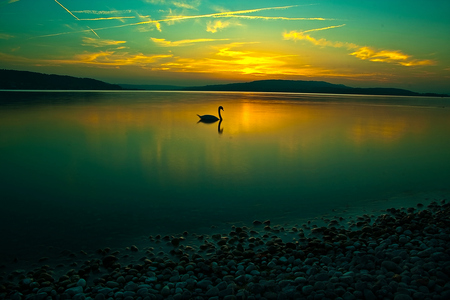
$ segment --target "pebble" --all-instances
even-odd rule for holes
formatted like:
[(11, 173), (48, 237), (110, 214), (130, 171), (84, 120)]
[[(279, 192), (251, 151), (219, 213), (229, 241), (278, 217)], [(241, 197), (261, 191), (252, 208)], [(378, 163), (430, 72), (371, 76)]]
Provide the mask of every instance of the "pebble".
[[(234, 226), (229, 233), (218, 233), (212, 236), (202, 235), (203, 252), (195, 253), (195, 247), (188, 248), (185, 237), (164, 236), (154, 239), (171, 248), (171, 256), (156, 248), (143, 248), (140, 253), (160, 253), (142, 257), (138, 264), (121, 263), (125, 257), (106, 249), (100, 251), (97, 258), (91, 259), (86, 265), (70, 271), (59, 279), (50, 268), (43, 267), (32, 272), (17, 271), (13, 277), (23, 273), (16, 283), (8, 282), (0, 284), (0, 299), (42, 299), (53, 298), (85, 300), (140, 299), (144, 300), (170, 298), (175, 300), (192, 299), (303, 299), (394, 299), (398, 300), (421, 299), (450, 299), (450, 229), (447, 225), (450, 213), (450, 205), (436, 205), (424, 210), (405, 210), (389, 209), (386, 214), (375, 216), (366, 215), (356, 218), (352, 229), (338, 228), (338, 222), (333, 222), (333, 226), (321, 227), (309, 222), (307, 226), (313, 228), (314, 234), (309, 233), (306, 229), (286, 229), (269, 221), (254, 221), (253, 226), (260, 226), (261, 234), (245, 226)], [(136, 246), (131, 246), (129, 250), (139, 252)], [(295, 235), (296, 239), (288, 239), (288, 234)], [(92, 268), (96, 264), (101, 268)], [(103, 272), (100, 276), (96, 272)]]

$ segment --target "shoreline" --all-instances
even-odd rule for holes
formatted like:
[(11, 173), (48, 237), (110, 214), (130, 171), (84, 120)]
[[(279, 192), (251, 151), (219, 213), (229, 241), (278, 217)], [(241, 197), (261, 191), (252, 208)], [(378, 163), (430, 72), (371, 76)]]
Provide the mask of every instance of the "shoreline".
[(284, 299), (313, 298), (344, 299), (450, 299), (450, 206), (444, 198), (425, 206), (420, 204), (413, 208), (391, 208), (377, 214), (366, 214), (353, 218), (327, 219), (324, 227), (308, 222), (299, 226), (285, 227), (264, 220), (254, 221), (252, 226), (232, 227), (230, 232), (207, 235), (199, 235), (186, 232), (176, 236), (150, 236), (149, 241), (155, 246), (143, 248), (131, 246), (124, 251), (106, 248), (90, 254), (83, 251), (62, 253), (65, 258), (57, 265), (48, 265), (50, 258), (43, 258), (29, 270), (4, 268), (0, 269), (0, 299), (46, 299), (49, 295), (54, 299), (253, 299)]

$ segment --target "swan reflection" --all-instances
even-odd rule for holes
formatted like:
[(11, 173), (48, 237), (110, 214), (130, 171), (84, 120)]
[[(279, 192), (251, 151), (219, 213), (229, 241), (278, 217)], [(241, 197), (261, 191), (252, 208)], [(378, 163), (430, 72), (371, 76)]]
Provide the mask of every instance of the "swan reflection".
[[(217, 122), (217, 120), (215, 121), (210, 121), (200, 120), (196, 123), (201, 123), (210, 125)], [(221, 134), (223, 133), (223, 128), (221, 128), (222, 120), (220, 120), (218, 124), (218, 133)]]

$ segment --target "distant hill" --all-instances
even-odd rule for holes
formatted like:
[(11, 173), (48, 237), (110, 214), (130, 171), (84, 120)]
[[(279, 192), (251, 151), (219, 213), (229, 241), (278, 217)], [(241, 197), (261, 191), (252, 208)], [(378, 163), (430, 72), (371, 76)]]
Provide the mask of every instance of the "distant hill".
[(51, 75), (34, 72), (9, 70), (0, 70), (0, 89), (36, 90), (122, 90), (120, 86), (103, 82), (98, 80), (87, 78), (80, 78), (68, 76), (55, 75)]
[(182, 90), (193, 91), (241, 91), (264, 92), (284, 92), (307, 93), (320, 93), (343, 94), (385, 95), (416, 96), (434, 96), (447, 97), (450, 95), (429, 93), (424, 94), (418, 93), (403, 89), (391, 88), (354, 88), (339, 84), (332, 84), (327, 82), (319, 81), (286, 80), (261, 80), (252, 82), (227, 84), (219, 85), (212, 85), (182, 88)]
[(120, 84), (118, 85), (124, 89), (131, 90), (180, 90), (184, 88), (185, 87), (170, 85), (142, 85), (124, 84)]

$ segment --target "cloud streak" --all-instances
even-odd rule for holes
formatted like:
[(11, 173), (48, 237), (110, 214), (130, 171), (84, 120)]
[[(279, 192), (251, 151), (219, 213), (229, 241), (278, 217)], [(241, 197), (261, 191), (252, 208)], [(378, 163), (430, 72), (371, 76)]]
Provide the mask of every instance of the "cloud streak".
[(152, 41), (160, 46), (167, 47), (171, 47), (186, 46), (191, 45), (195, 43), (211, 42), (222, 41), (226, 41), (230, 39), (189, 39), (177, 41), (168, 41), (164, 39), (152, 38), (151, 39)]
[(285, 32), (282, 37), (286, 40), (305, 40), (317, 46), (340, 48), (344, 47), (353, 51), (350, 55), (362, 60), (366, 60), (374, 62), (380, 62), (396, 64), (404, 66), (419, 66), (434, 65), (437, 63), (432, 60), (423, 60), (415, 59), (410, 55), (406, 54), (399, 50), (378, 50), (372, 47), (364, 46), (360, 46), (353, 43), (343, 42), (335, 42), (324, 39), (317, 39), (305, 33), (307, 33), (337, 28), (345, 26), (345, 24), (340, 25), (331, 26), (303, 31), (295, 31)]
[(100, 47), (111, 46), (115, 46), (119, 45), (124, 44), (127, 42), (125, 41), (120, 41), (101, 39), (97, 39), (85, 37), (83, 40), (84, 44), (82, 45), (87, 46)]
[(79, 18), (77, 17), (69, 10), (59, 2), (57, 0), (53, 0), (58, 4), (71, 15), (76, 19), (79, 20)]

